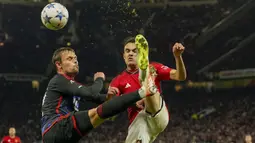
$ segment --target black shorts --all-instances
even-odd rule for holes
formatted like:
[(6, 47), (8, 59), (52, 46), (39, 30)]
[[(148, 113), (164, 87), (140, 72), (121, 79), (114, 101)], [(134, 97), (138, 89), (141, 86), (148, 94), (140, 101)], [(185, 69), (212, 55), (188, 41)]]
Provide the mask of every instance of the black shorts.
[(88, 111), (79, 111), (77, 112), (71, 112), (71, 113), (64, 116), (61, 116), (57, 119), (53, 121), (49, 127), (45, 129), (42, 135), (43, 143), (75, 143), (77, 142), (85, 135), (90, 131), (94, 128), (93, 127), (90, 121), (90, 119), (88, 115)]

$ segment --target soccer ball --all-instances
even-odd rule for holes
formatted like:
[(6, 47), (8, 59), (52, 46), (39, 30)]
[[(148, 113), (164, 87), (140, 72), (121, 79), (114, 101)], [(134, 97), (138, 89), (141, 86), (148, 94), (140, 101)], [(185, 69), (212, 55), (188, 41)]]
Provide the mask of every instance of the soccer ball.
[(45, 26), (46, 27), (51, 30), (57, 30), (62, 29), (66, 25), (68, 21), (69, 15), (68, 11), (65, 6), (64, 6), (59, 3), (54, 3), (56, 2), (48, 4), (44, 7), (41, 13), (41, 20), (42, 22)]

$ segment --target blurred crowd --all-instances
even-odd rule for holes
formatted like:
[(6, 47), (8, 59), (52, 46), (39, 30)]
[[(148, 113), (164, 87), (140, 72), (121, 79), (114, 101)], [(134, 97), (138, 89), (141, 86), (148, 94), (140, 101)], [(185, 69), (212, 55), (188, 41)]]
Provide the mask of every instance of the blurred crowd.
[[(69, 41), (72, 48), (76, 49), (77, 54), (79, 57), (81, 68), (80, 74), (84, 75), (88, 75), (99, 70), (107, 72), (111, 77), (123, 69), (122, 57), (120, 53), (122, 46), (123, 39), (129, 36), (133, 36), (140, 32), (144, 32), (150, 43), (152, 53), (151, 55), (153, 59), (169, 65), (174, 64), (169, 46), (176, 42), (183, 42), (186, 47), (185, 58), (194, 58), (194, 50), (191, 45), (195, 40), (189, 40), (199, 35), (204, 28), (206, 29), (215, 24), (220, 20), (231, 14), (236, 8), (236, 3), (239, 7), (246, 1), (231, 1), (231, 4), (220, 5), (222, 4), (193, 6), (156, 8), (146, 9), (133, 6), (126, 1), (118, 1), (118, 3), (110, 3), (102, 0), (101, 5), (88, 2), (81, 3), (68, 8), (70, 15), (69, 25), (64, 30), (58, 31), (50, 31), (44, 28), (38, 18), (42, 7), (38, 6), (2, 5), (4, 32), (8, 34), (5, 44), (0, 49), (0, 58), (10, 62), (2, 64), (6, 68), (0, 69), (0, 72), (36, 73), (41, 74), (49, 73), (50, 69), (48, 67), (53, 50), (60, 46), (66, 46)], [(188, 71), (194, 66), (188, 66)], [(97, 55), (97, 59), (90, 55)], [(19, 12), (19, 16), (15, 15)]]
[[(181, 110), (177, 108), (175, 112), (173, 110), (172, 115), (171, 122), (164, 135), (166, 141), (175, 143), (196, 142), (204, 142), (227, 143), (243, 143), (246, 135), (254, 136), (255, 134), (254, 129), (255, 125), (254, 118), (255, 118), (254, 114), (255, 108), (253, 107), (254, 103), (254, 95), (242, 95), (228, 94), (230, 95), (219, 94), (219, 99), (214, 99), (210, 100), (210, 102), (206, 101), (203, 104), (197, 105), (203, 108), (210, 105), (216, 107), (216, 112), (201, 119), (196, 120), (192, 120), (189, 118), (193, 111), (197, 111), (196, 105), (192, 105), (185, 109)], [(223, 96), (228, 96), (226, 101), (222, 101), (220, 98)], [(240, 97), (234, 97), (238, 95)]]
[(16, 129), (17, 135), (20, 136), (21, 140), (25, 143), (33, 143), (33, 142), (41, 139), (41, 132), (40, 119), (41, 113), (40, 109), (41, 107), (40, 98), (40, 94), (31, 88), (31, 83), (9, 82), (5, 82), (1, 90), (0, 103), (1, 101), (0, 110), (1, 117), (0, 120), (0, 133), (1, 139), (4, 135), (8, 135), (8, 131), (10, 127), (15, 127)]

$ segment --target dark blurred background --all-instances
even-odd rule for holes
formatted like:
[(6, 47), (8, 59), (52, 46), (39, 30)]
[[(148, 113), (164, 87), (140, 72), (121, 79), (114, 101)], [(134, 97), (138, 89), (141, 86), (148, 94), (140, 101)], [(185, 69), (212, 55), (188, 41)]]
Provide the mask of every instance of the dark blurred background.
[[(150, 60), (160, 62), (171, 67), (175, 68), (175, 62), (171, 52), (171, 48), (175, 42), (182, 42), (186, 48), (183, 57), (188, 73), (188, 79), (183, 82), (168, 81), (163, 83), (163, 93), (168, 105), (171, 116), (170, 122), (166, 130), (156, 139), (155, 143), (244, 143), (247, 136), (255, 137), (254, 95), (255, 91), (255, 61), (252, 56), (254, 56), (255, 34), (255, 0), (67, 0), (57, 1), (68, 7), (70, 18), (67, 26), (63, 29), (58, 31), (50, 31), (43, 26), (40, 20), (40, 13), (42, 9), (48, 2), (47, 0), (0, 0), (0, 59), (1, 63), (0, 74), (0, 137), (8, 134), (9, 127), (14, 126), (18, 135), (24, 143), (32, 143), (41, 142), (40, 122), (41, 114), (41, 102), (47, 83), (54, 73), (51, 63), (51, 57), (54, 50), (62, 46), (70, 46), (76, 50), (80, 66), (80, 73), (76, 80), (90, 85), (94, 72), (103, 71), (108, 78), (105, 86), (106, 90), (110, 80), (125, 68), (121, 53), (123, 39), (129, 36), (134, 36), (139, 33), (144, 34), (150, 43)], [(124, 112), (116, 118), (114, 122), (109, 121), (90, 133), (82, 143), (115, 143), (124, 142), (127, 132), (128, 121)], [(81, 109), (87, 109), (95, 106), (95, 104), (82, 105)]]

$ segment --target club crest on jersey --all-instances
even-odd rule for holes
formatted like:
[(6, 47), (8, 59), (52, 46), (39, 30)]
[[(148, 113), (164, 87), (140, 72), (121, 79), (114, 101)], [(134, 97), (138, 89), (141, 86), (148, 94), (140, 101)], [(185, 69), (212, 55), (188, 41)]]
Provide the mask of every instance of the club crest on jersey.
[(156, 68), (152, 65), (149, 66), (150, 70), (150, 74), (155, 77), (157, 76), (157, 72)]
[(168, 66), (161, 66), (161, 68), (165, 70), (168, 69)]

